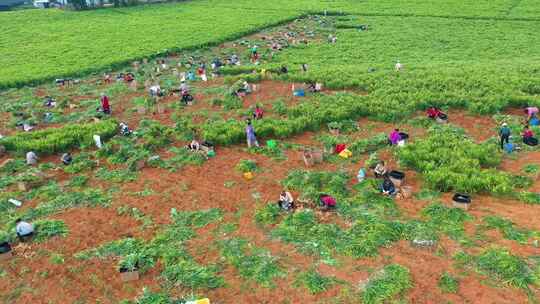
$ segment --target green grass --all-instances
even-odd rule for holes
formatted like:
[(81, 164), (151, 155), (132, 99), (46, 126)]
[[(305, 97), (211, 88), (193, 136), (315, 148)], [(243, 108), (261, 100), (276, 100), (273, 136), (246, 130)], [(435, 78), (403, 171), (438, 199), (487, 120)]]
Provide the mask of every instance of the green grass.
[(457, 293), (459, 288), (459, 280), (448, 272), (444, 272), (439, 279), (438, 285), (442, 292), (447, 293)]
[(436, 126), (429, 129), (429, 136), (404, 147), (397, 152), (401, 164), (414, 169), (422, 173), (425, 181), (430, 188), (445, 192), (454, 191), (469, 193), (485, 192), (495, 194), (510, 194), (517, 183), (516, 178), (505, 172), (498, 171), (494, 168), (501, 162), (501, 155), (495, 142), (491, 142), (480, 144), (475, 143), (463, 133), (463, 130), (450, 126), (441, 127)]
[(517, 226), (511, 221), (507, 219), (496, 216), (487, 216), (483, 219), (486, 229), (495, 229), (499, 230), (505, 239), (517, 241), (521, 244), (527, 244), (530, 239), (536, 236), (540, 236), (540, 233), (533, 231), (521, 228)]
[(326, 291), (336, 283), (336, 280), (332, 277), (328, 277), (324, 276), (319, 273), (314, 269), (311, 269), (307, 271), (300, 273), (296, 278), (295, 282), (295, 286), (304, 286), (311, 294), (315, 294), (320, 293)]
[(412, 279), (409, 269), (397, 264), (392, 264), (386, 266), (380, 271), (371, 276), (367, 283), (364, 287), (362, 293), (362, 299), (365, 304), (380, 304), (388, 302), (402, 294), (413, 286)]
[(255, 282), (266, 288), (271, 288), (275, 287), (275, 281), (286, 274), (285, 273), (279, 263), (279, 259), (271, 255), (269, 251), (255, 246), (245, 239), (239, 238), (231, 238), (219, 242), (219, 246), (221, 250), (222, 255), (228, 263), (232, 264), (237, 270), (241, 277)]
[(34, 223), (35, 231), (35, 236), (32, 240), (36, 242), (42, 242), (47, 240), (52, 237), (59, 236), (65, 237), (68, 233), (68, 228), (63, 221), (57, 220), (39, 220)]
[(476, 256), (463, 252), (459, 252), (454, 256), (454, 260), (459, 268), (468, 267), (472, 267), (479, 273), (485, 275), (489, 278), (504, 285), (515, 287), (529, 291), (531, 286), (538, 283), (535, 271), (534, 266), (526, 260), (518, 256), (513, 254), (507, 249), (503, 248), (494, 247), (485, 250)]

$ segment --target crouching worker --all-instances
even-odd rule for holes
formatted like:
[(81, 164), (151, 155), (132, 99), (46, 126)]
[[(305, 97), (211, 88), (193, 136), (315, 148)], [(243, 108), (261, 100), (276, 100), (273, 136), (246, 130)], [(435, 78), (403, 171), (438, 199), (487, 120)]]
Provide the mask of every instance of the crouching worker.
[(201, 149), (200, 144), (197, 140), (194, 139), (185, 147), (189, 150), (195, 151), (199, 151)]
[(445, 122), (448, 120), (448, 116), (444, 113), (438, 108), (436, 107), (431, 107), (427, 109), (426, 113), (428, 117), (428, 118), (433, 119), (438, 121), (436, 122)]
[(524, 143), (530, 146), (534, 146), (538, 145), (538, 139), (534, 137), (534, 133), (530, 130), (529, 126), (525, 126), (522, 136), (523, 140), (523, 144)]
[(102, 112), (105, 114), (111, 114), (111, 109), (109, 101), (109, 97), (104, 93), (102, 93), (100, 98), (101, 106), (102, 107), (98, 108), (98, 112)]
[(392, 196), (396, 194), (397, 192), (395, 186), (391, 180), (387, 177), (385, 177), (383, 182), (381, 186), (381, 190), (383, 194), (383, 195)]
[(132, 134), (132, 131), (126, 123), (123, 122), (119, 124), (120, 132), (121, 135), (124, 136), (128, 136)]
[(27, 222), (21, 220), (23, 219), (17, 219), (15, 223), (16, 223), (16, 232), (18, 237), (21, 242), (23, 242), (27, 241), (31, 239), (34, 233), (34, 226)]
[(387, 169), (384, 161), (379, 161), (374, 169), (374, 174), (376, 178), (381, 178), (387, 176)]
[(255, 120), (259, 120), (263, 118), (264, 114), (264, 112), (262, 108), (261, 108), (257, 105), (253, 113), (253, 117)]
[(187, 92), (182, 92), (181, 102), (185, 105), (190, 105), (192, 104), (194, 99), (192, 95)]
[(68, 152), (66, 153), (65, 153), (61, 156), (61, 160), (64, 165), (66, 165), (66, 166), (71, 164), (73, 159), (71, 154)]
[(278, 202), (278, 206), (282, 209), (286, 211), (290, 211), (290, 210), (294, 209), (294, 200), (290, 192), (286, 191), (283, 191), (280, 195), (279, 201)]
[(322, 211), (328, 211), (336, 208), (336, 200), (332, 196), (325, 194), (323, 194), (319, 196), (319, 200), (320, 208)]

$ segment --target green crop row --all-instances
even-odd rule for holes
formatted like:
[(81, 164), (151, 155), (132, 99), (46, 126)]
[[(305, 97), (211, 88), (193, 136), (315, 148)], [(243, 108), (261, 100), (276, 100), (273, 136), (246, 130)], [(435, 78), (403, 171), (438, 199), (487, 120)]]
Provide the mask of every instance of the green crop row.
[(113, 136), (117, 133), (117, 122), (114, 120), (105, 120), (96, 123), (78, 124), (67, 125), (59, 128), (51, 128), (30, 132), (20, 133), (0, 139), (0, 145), (3, 145), (8, 151), (23, 152), (33, 151), (37, 153), (50, 154), (66, 152), (73, 148), (84, 146), (90, 146), (94, 144), (93, 135), (100, 135), (103, 141)]
[(484, 192), (498, 194), (511, 194), (515, 186), (522, 186), (526, 181), (522, 182), (520, 178), (514, 177), (507, 173), (497, 170), (496, 166), (501, 163), (501, 153), (496, 142), (489, 142), (477, 144), (465, 135), (462, 130), (447, 126), (435, 126), (430, 129), (427, 138), (420, 139), (398, 150), (397, 154), (402, 165), (412, 168), (422, 173), (428, 186), (439, 191), (458, 191), (468, 193)]

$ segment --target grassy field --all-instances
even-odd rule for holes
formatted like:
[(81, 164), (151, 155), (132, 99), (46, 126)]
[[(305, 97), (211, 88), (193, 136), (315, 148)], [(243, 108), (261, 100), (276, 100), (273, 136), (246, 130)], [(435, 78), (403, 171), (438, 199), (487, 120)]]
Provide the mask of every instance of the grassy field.
[[(203, 0), (177, 4), (169, 4), (137, 7), (118, 10), (114, 9), (79, 12), (67, 12), (56, 10), (36, 10), (2, 13), (0, 17), (3, 33), (0, 38), (0, 67), (0, 88), (16, 86), (63, 76), (82, 75), (89, 72), (98, 71), (170, 50), (192, 48), (222, 42), (273, 24), (279, 23), (309, 12), (330, 12), (390, 16), (439, 16), (450, 17), (448, 21), (440, 21), (449, 27), (448, 32), (462, 32), (453, 28), (456, 17), (474, 18), (538, 19), (539, 8), (530, 1), (497, 0), (493, 1), (446, 1), (443, 5), (438, 1), (409, 1), (397, 4), (394, 0), (360, 2), (341, 0), (332, 2), (299, 0), (294, 2), (277, 0), (263, 2), (243, 0), (232, 3), (222, 0)], [(467, 30), (488, 27), (491, 32), (497, 28), (489, 28), (489, 23), (457, 22)], [(503, 24), (499, 26), (517, 27), (517, 32), (524, 24)], [(532, 23), (526, 33), (534, 33), (538, 25)], [(531, 39), (518, 34), (513, 38), (526, 42)], [(395, 19), (394, 30), (401, 28), (399, 19)], [(413, 26), (406, 26), (402, 29), (406, 31)], [(423, 21), (414, 20), (415, 25)]]
[[(0, 74), (0, 144), (7, 151), (0, 153), (0, 240), (12, 243), (15, 256), (0, 266), (0, 303), (74, 303), (171, 304), (208, 296), (212, 303), (312, 303), (316, 304), (449, 303), (537, 303), (540, 298), (540, 221), (533, 215), (540, 214), (540, 149), (520, 143), (524, 117), (521, 105), (540, 105), (540, 46), (535, 39), (540, 28), (539, 6), (531, 1), (404, 1), (300, 0), (247, 1), (202, 0), (182, 3), (80, 12), (41, 10), (0, 14), (0, 20), (10, 23), (0, 38), (1, 64)], [(193, 55), (196, 64), (238, 53), (242, 65), (222, 67), (217, 74), (208, 72), (210, 81), (188, 80), (195, 104), (185, 106), (174, 91), (180, 84), (179, 72), (194, 70), (185, 60)], [(369, 169), (380, 160), (406, 175), (400, 194), (393, 197), (381, 195), (381, 182)], [(246, 148), (245, 126), (256, 105), (265, 110), (264, 118), (252, 122), (262, 147)], [(497, 133), (502, 122), (508, 123), (519, 151), (508, 154), (501, 151)], [(154, 59), (136, 69), (121, 62), (163, 53), (165, 48), (177, 50), (177, 54), (157, 57), (178, 70), (163, 69)], [(13, 228), (18, 217), (35, 224), (36, 234), (32, 241), (20, 244)], [(87, 72), (112, 68), (112, 74), (133, 71), (136, 82), (104, 82), (102, 76)], [(423, 110), (435, 103), (449, 115), (449, 123), (442, 125), (425, 117)], [(214, 156), (184, 148), (193, 139), (212, 141), (217, 146)], [(404, 147), (388, 146), (388, 133), (398, 127), (411, 136)], [(296, 209), (285, 213), (275, 202), (285, 188), (296, 198)], [(323, 82), (323, 91), (296, 98), (292, 91), (310, 81)], [(35, 82), (65, 75), (80, 75), (79, 83), (63, 86)], [(335, 211), (323, 212), (317, 205), (321, 193), (332, 195), (338, 201)], [(456, 209), (451, 198), (456, 191), (472, 195), (469, 210)], [(302, 152), (314, 148), (324, 151), (322, 162), (307, 167)], [(231, 96), (231, 89), (245, 80), (257, 87), (245, 97)], [(104, 116), (96, 112), (102, 91), (110, 97), (113, 114)], [(283, 51), (272, 51), (268, 39), (283, 42), (285, 31), (307, 41), (290, 38)], [(140, 279), (124, 283), (119, 270), (139, 271)], [(26, 165), (24, 155), (27, 151), (35, 151), (40, 158), (37, 166)], [(159, 83), (166, 94), (159, 98), (149, 98), (148, 88)], [(353, 155), (344, 159), (332, 151), (344, 142)], [(259, 45), (260, 64), (250, 63), (250, 46)], [(118, 132), (118, 122), (126, 122), (134, 132), (127, 137)], [(71, 151), (74, 162), (64, 166), (60, 154)], [(54, 107), (44, 106), (45, 95), (57, 101)], [(94, 143), (94, 135), (100, 135), (104, 145), (98, 149)], [(368, 172), (364, 181), (356, 179), (360, 168)], [(327, 43), (328, 34), (337, 35), (337, 44)], [(405, 66), (401, 72), (393, 69), (397, 59)], [(20, 131), (22, 124), (33, 125), (32, 132)], [(289, 68), (287, 75), (277, 71), (283, 64)], [(303, 63), (310, 65), (307, 72), (300, 71)], [(368, 32), (357, 29), (368, 23)], [(531, 127), (539, 135), (540, 126)]]

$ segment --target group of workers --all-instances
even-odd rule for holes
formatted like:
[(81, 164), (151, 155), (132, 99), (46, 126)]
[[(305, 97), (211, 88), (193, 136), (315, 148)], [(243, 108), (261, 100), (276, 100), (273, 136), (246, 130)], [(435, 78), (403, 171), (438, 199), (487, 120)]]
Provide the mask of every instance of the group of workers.
[[(279, 208), (285, 211), (293, 211), (297, 207), (294, 200), (292, 194), (288, 191), (285, 190), (280, 193), (278, 204)], [(320, 210), (324, 212), (326, 211), (330, 211), (336, 208), (337, 203), (336, 199), (332, 196), (327, 194), (320, 194), (318, 197), (318, 206)]]
[[(538, 116), (539, 111), (537, 107), (529, 106), (524, 109), (524, 113), (527, 115), (525, 121), (521, 135), (522, 141), (525, 145), (534, 146), (538, 145), (538, 139), (534, 135), (533, 131), (531, 130), (530, 126), (536, 126), (540, 124), (540, 122), (537, 116)], [(500, 144), (501, 149), (511, 152), (515, 148), (513, 143), (510, 142), (512, 131), (508, 124), (509, 123), (504, 122), (499, 130)]]

